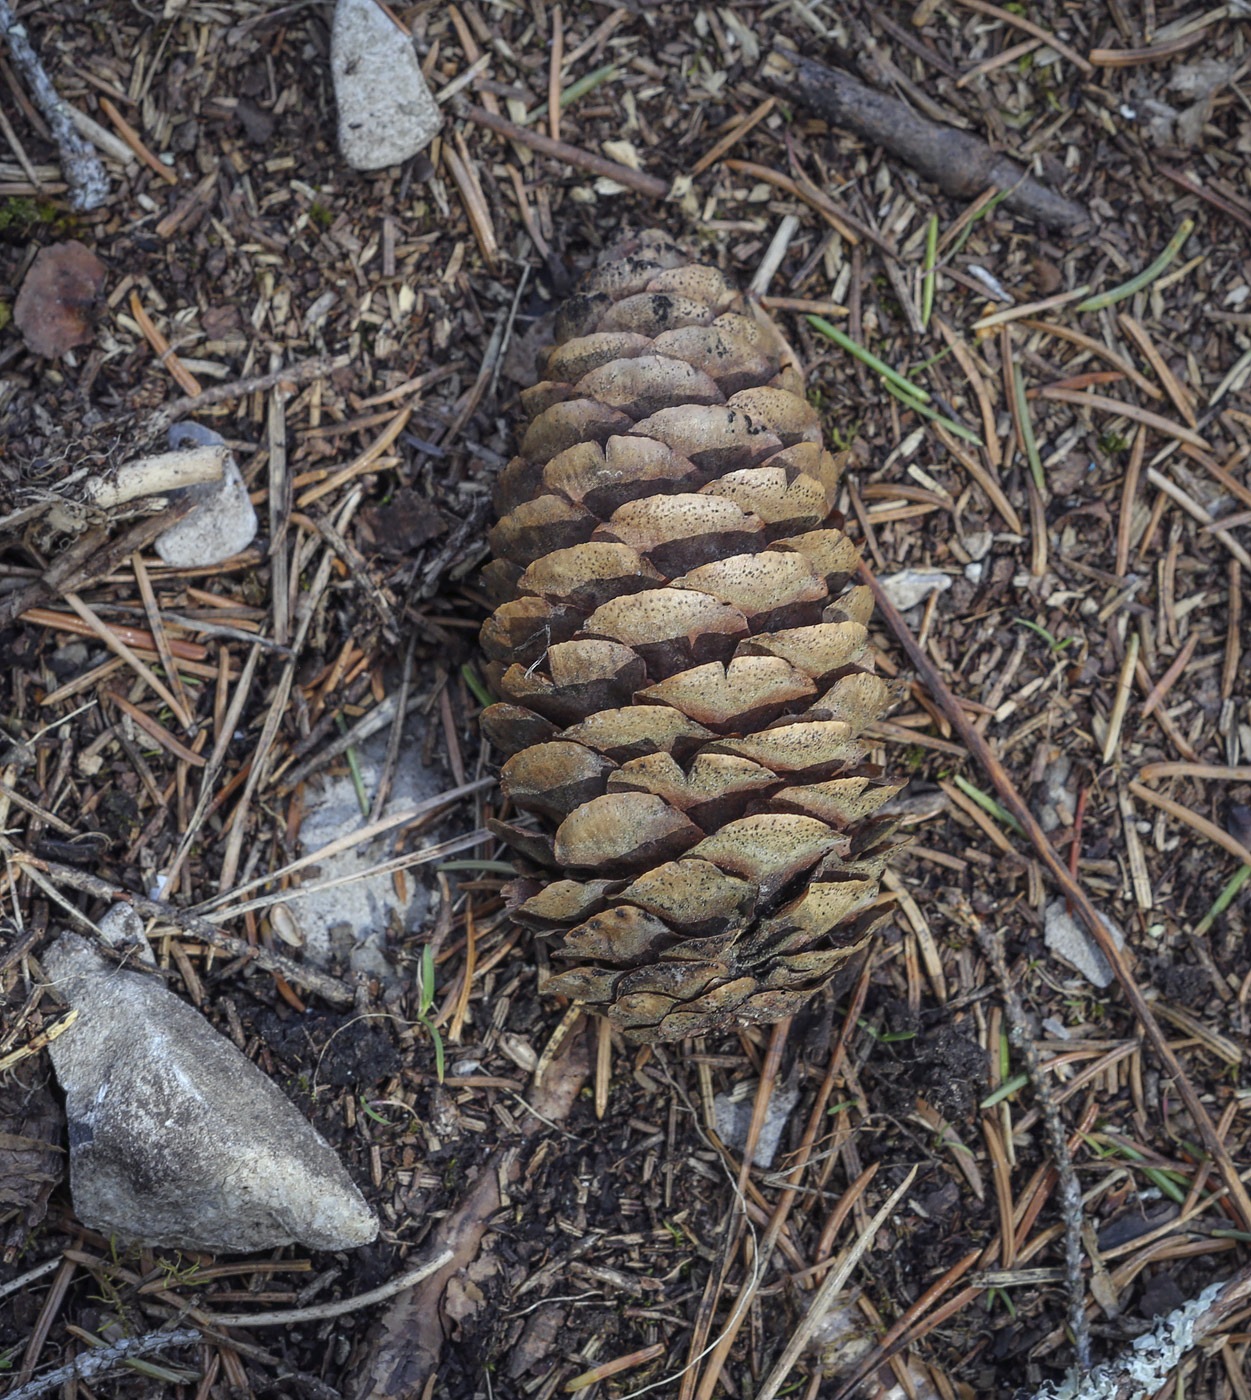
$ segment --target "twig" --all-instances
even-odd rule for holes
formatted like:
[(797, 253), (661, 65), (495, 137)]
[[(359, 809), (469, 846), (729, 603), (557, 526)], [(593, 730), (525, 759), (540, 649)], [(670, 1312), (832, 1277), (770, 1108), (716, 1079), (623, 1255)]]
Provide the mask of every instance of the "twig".
[(161, 920), (181, 929), (189, 936), (235, 958), (243, 958), (270, 972), (276, 973), (288, 981), (305, 987), (332, 1004), (349, 1005), (354, 1001), (354, 992), (340, 981), (271, 949), (253, 945), (223, 932), (205, 919), (165, 902), (146, 898), (77, 868), (42, 859), (11, 848), (11, 858), (15, 864), (45, 875), (55, 884), (69, 887), (112, 904), (120, 902), (128, 903), (140, 914)]
[(111, 192), (107, 175), (91, 144), (79, 133), (70, 115), (68, 104), (61, 98), (32, 46), (25, 25), (17, 20), (7, 0), (0, 0), (0, 34), (6, 41), (15, 63), (29, 84), (33, 98), (46, 119), (60, 151), (62, 169), (70, 189), (71, 208), (83, 212), (98, 208), (108, 200)]
[(465, 103), (460, 112), (464, 117), (526, 147), (565, 163), (611, 179), (620, 184), (655, 199), (666, 199), (670, 186), (664, 181), (550, 137), (523, 127), (472, 103)]
[(78, 1380), (97, 1383), (113, 1372), (122, 1368), (128, 1360), (172, 1347), (190, 1345), (202, 1341), (201, 1333), (195, 1329), (184, 1328), (171, 1331), (158, 1331), (134, 1338), (125, 1338), (108, 1346), (80, 1354), (71, 1361), (8, 1393), (5, 1400), (30, 1400)]
[(1151, 1333), (1136, 1338), (1116, 1360), (1080, 1375), (1070, 1375), (1061, 1391), (1049, 1384), (1037, 1391), (1033, 1400), (1054, 1400), (1060, 1393), (1072, 1400), (1130, 1400), (1172, 1391), (1169, 1378), (1186, 1354), (1220, 1329), (1225, 1319), (1251, 1297), (1251, 1268), (1245, 1268), (1223, 1283), (1210, 1285), (1201, 1294), (1160, 1320)]
[(352, 359), (349, 355), (327, 356), (314, 357), (270, 372), (214, 386), (197, 394), (181, 398), (159, 409), (145, 425), (145, 434), (154, 435), (162, 433), (173, 423), (193, 412), (272, 388), (279, 383), (290, 383), (295, 386), (326, 377), (334, 371), (348, 365)]
[(561, 77), (564, 53), (563, 7), (557, 3), (551, 12), (552, 32), (547, 95), (548, 119), (548, 134), (552, 140), (559, 140), (561, 136)]
[(156, 326), (148, 314), (137, 289), (131, 291), (129, 302), (131, 312), (158, 360), (185, 393), (194, 396), (202, 392), (199, 382), (184, 366), (164, 335)]
[(948, 193), (972, 199), (990, 185), (1007, 192), (1004, 201), (1007, 207), (1043, 223), (1066, 228), (1089, 221), (1084, 208), (1041, 185), (1007, 157), (992, 150), (980, 137), (925, 119), (902, 101), (865, 85), (846, 73), (825, 66), (797, 52), (774, 52), (766, 75), (775, 88), (784, 89), (827, 120), (902, 158)]
[(1217, 1164), (1244, 1229), (1251, 1228), (1251, 1197), (1230, 1154), (1136, 981), (1123, 954), (1084, 888), (1072, 877), (984, 737), (969, 720), (924, 649), (919, 644), (869, 568), (861, 562), (858, 576), (871, 588), (880, 612), (919, 672), (931, 696), (937, 702), (977, 762), (990, 777), (1005, 806), (1022, 825), (1038, 855), (1106, 957), (1143, 1031), (1168, 1075), (1172, 1077), (1206, 1149)]
[(209, 1323), (216, 1327), (243, 1327), (289, 1326), (346, 1315), (385, 1300), (435, 1274), (453, 1258), (452, 1250), (445, 1248), (418, 1266), (394, 1277), (386, 1283), (353, 1297), (327, 1303), (263, 1314), (207, 1314)]

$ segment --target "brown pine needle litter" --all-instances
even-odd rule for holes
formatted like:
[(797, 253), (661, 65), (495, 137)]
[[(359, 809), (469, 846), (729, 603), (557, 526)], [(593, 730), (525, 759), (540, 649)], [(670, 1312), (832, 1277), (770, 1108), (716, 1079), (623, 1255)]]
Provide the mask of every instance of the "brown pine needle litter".
[[(1246, 1394), (1250, 1123), (1241, 1086), (1251, 1012), (1250, 418), (1245, 154), (1251, 131), (1238, 7), (1148, 3), (745, 5), (393, 4), (445, 115), (439, 138), (401, 167), (358, 174), (336, 152), (328, 7), (169, 1), (152, 17), (120, 0), (0, 3), (0, 934), (3, 1179), (0, 1339), (18, 1393), (174, 1393), (482, 1397), (760, 1396), (1018, 1396), (1088, 1358), (1120, 1386), (1149, 1349), (1153, 1392), (1217, 1400)], [(867, 643), (895, 707), (864, 730), (865, 762), (909, 781), (880, 815), (909, 839), (871, 908), (888, 920), (863, 962), (788, 1019), (642, 1048), (541, 989), (556, 969), (551, 943), (513, 921), (510, 865), (491, 828), (513, 821), (477, 723), (489, 682), (475, 639), (492, 600), (491, 494), (508, 479), (525, 404), (578, 399), (577, 378), (536, 387), (534, 353), (602, 247), (646, 227), (663, 227), (757, 299), (804, 371), (803, 395), (844, 470), (831, 505), (902, 613), (873, 610)], [(282, 1087), (330, 1141), (383, 1219), (377, 1245), (333, 1260), (291, 1250), (223, 1265), (117, 1248), (74, 1219), (45, 1047), (69, 1023), (40, 969), (51, 935), (92, 925), (120, 898), (147, 923), (162, 977)], [(100, 510), (95, 493), (189, 419), (226, 439), (261, 522), (257, 539), (235, 558), (180, 571), (162, 563), (153, 542), (187, 507), (161, 498)], [(74, 239), (108, 269), (98, 301), (58, 309), (85, 338), (60, 357), (35, 355), (15, 311), (35, 254)], [(787, 52), (814, 59), (915, 120), (939, 163), (919, 174), (898, 128), (858, 137), (770, 75)], [(104, 203), (76, 208), (86, 169), (56, 135), (66, 110), (99, 154)], [(943, 163), (955, 135), (1016, 160), (1009, 180)], [(1024, 172), (1081, 223), (1048, 227), (1012, 207)], [(769, 542), (799, 535), (790, 475), (770, 498)], [(321, 898), (345, 920), (319, 963), (307, 911)], [(353, 816), (343, 831), (320, 826), (322, 792), (344, 782)], [(1199, 1346), (1168, 1349), (1170, 1311), (1184, 1303)], [(361, 879), (398, 908), (357, 916)], [(1103, 951), (1112, 982), (1090, 981), (1089, 944)], [(424, 1280), (411, 1273), (445, 1246), (454, 1256)], [(23, 54), (45, 69), (60, 119)]]

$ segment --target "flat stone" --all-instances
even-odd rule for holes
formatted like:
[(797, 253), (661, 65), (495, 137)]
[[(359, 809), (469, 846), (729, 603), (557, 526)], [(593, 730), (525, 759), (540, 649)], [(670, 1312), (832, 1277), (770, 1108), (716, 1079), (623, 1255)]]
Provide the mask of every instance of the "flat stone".
[(338, 138), (342, 158), (356, 170), (373, 170), (399, 164), (425, 148), (439, 131), (443, 119), (424, 80), (412, 38), (396, 25), (374, 0), (338, 0), (333, 21), (331, 63), (339, 119)]
[(101, 1233), (152, 1247), (200, 1250), (212, 1253), (252, 1252), (294, 1243), (325, 1250), (359, 1247), (376, 1238), (378, 1222), (331, 1148), (267, 1077), (199, 1014), (150, 975), (118, 969), (80, 935), (66, 933), (49, 949), (43, 963), (49, 978), (79, 1014), (77, 1021), (48, 1047), (66, 1100), (73, 1204), (80, 1221)]
[(951, 577), (939, 570), (926, 568), (910, 568), (888, 576), (879, 577), (879, 582), (883, 592), (899, 612), (906, 612), (928, 598), (931, 593), (945, 591), (951, 587)]
[[(732, 1149), (740, 1152), (745, 1149), (753, 1113), (757, 1084), (753, 1081), (714, 1097), (713, 1103), (718, 1135)], [(766, 1169), (772, 1166), (787, 1122), (800, 1097), (799, 1087), (776, 1083), (770, 1096), (753, 1156), (753, 1165)]]
[[(294, 889), (286, 902), (303, 937), (303, 955), (317, 966), (328, 967), (334, 962), (346, 962), (353, 972), (376, 977), (387, 987), (396, 984), (406, 973), (385, 955), (389, 935), (396, 940), (421, 928), (430, 915), (430, 894), (425, 884), (410, 873), (401, 898), (392, 875), (366, 873), (394, 853), (391, 839), (381, 838), (375, 842), (347, 849), (317, 861), (317, 881), (344, 880), (339, 886), (305, 893)], [(358, 831), (366, 822), (351, 773), (318, 775), (309, 784), (299, 840), (306, 855)], [(423, 729), (419, 716), (409, 715), (389, 795), (381, 814), (384, 819), (437, 795), (446, 784), (440, 773), (421, 764)], [(390, 735), (388, 725), (356, 745), (358, 768), (367, 798), (372, 800), (382, 772)]]
[[(1114, 972), (1106, 957), (1087, 929), (1068, 912), (1066, 900), (1060, 898), (1055, 900), (1046, 907), (1044, 915), (1044, 939), (1050, 951), (1077, 971), (1096, 987), (1105, 988), (1114, 980)], [(1107, 916), (1100, 914), (1101, 919), (1118, 948), (1123, 948), (1125, 940), (1123, 932), (1117, 924)]]
[[(257, 515), (234, 457), (230, 455), (226, 460), (222, 480), (185, 487), (196, 503), (188, 514), (155, 539), (154, 546), (161, 559), (169, 566), (182, 568), (203, 567), (219, 563), (243, 551), (255, 538), (258, 528)], [(168, 431), (171, 448), (224, 444), (225, 440), (214, 431), (192, 422), (174, 424)]]

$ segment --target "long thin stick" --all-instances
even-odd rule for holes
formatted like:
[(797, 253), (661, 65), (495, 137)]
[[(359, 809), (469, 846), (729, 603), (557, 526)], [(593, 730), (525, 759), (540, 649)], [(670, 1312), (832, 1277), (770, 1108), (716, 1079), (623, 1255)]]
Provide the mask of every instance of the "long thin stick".
[(383, 1301), (437, 1273), (453, 1258), (453, 1251), (446, 1247), (420, 1265), (393, 1278), (386, 1283), (359, 1295), (333, 1302), (268, 1313), (226, 1314), (208, 1314), (209, 1322), (216, 1327), (245, 1327), (287, 1326), (344, 1315)]
[(669, 194), (669, 185), (664, 181), (609, 160), (593, 153), (520, 126), (475, 104), (466, 103), (460, 113), (467, 118), (529, 148), (568, 164), (611, 179), (638, 192), (656, 199), (663, 199)]
[(111, 903), (126, 902), (142, 915), (159, 919), (183, 930), (188, 936), (232, 957), (246, 958), (265, 970), (280, 975), (288, 982), (305, 987), (333, 1005), (351, 1004), (354, 999), (352, 988), (309, 965), (299, 963), (277, 951), (249, 944), (224, 932), (205, 919), (166, 902), (148, 899), (75, 867), (45, 860), (17, 850), (0, 836), (0, 849), (7, 849), (11, 860), (22, 868), (45, 875), (54, 884), (78, 890)]
[(992, 781), (1005, 807), (1021, 824), (1038, 854), (1106, 957), (1136, 1017), (1168, 1075), (1172, 1077), (1209, 1154), (1217, 1164), (1244, 1228), (1251, 1228), (1251, 1200), (1238, 1169), (1137, 984), (1123, 954), (1088, 895), (1060, 859), (1029, 807), (1024, 803), (1003, 766), (981, 733), (970, 722), (938, 671), (864, 562), (859, 565), (859, 577), (872, 589), (878, 609), (915, 666), (931, 696), (937, 702), (973, 756)]
[(59, 1388), (67, 1382), (82, 1379), (97, 1383), (112, 1372), (125, 1366), (128, 1360), (172, 1347), (192, 1345), (203, 1340), (197, 1329), (182, 1328), (174, 1331), (157, 1331), (140, 1337), (126, 1338), (105, 1348), (79, 1355), (66, 1364), (47, 1372), (8, 1394), (7, 1400), (30, 1400)]
[(98, 208), (108, 200), (111, 192), (109, 181), (103, 166), (90, 143), (79, 133), (69, 114), (68, 105), (57, 91), (32, 45), (25, 25), (16, 18), (7, 0), (0, 0), (0, 36), (4, 37), (15, 62), (29, 84), (33, 98), (45, 117), (60, 150), (62, 170), (70, 187), (70, 205), (76, 210), (85, 212)]

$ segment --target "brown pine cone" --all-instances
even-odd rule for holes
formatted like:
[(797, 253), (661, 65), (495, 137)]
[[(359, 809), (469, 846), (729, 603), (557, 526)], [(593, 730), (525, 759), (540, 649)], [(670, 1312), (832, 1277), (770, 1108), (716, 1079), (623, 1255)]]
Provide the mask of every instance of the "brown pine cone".
[(843, 463), (823, 448), (819, 424), (784, 340), (712, 267), (696, 264), (662, 234), (623, 236), (559, 312), (542, 382), (522, 394), (531, 419), (518, 454), (500, 475), (486, 584), (497, 609), (481, 630), (489, 680), (500, 700), (482, 715), (485, 735), (509, 757), (500, 780), (524, 822), (492, 825), (542, 879), (522, 878), (511, 888), (516, 919), (552, 939), (552, 957), (563, 969), (540, 989), (565, 995), (608, 1017), (633, 1041), (671, 1041), (733, 1023), (772, 1022), (794, 1012), (866, 943), (880, 916), (869, 907), (896, 839), (892, 822), (872, 814), (899, 789), (883, 779), (856, 735), (884, 713), (892, 693), (867, 662), (868, 589), (847, 586), (859, 557), (832, 510)]

